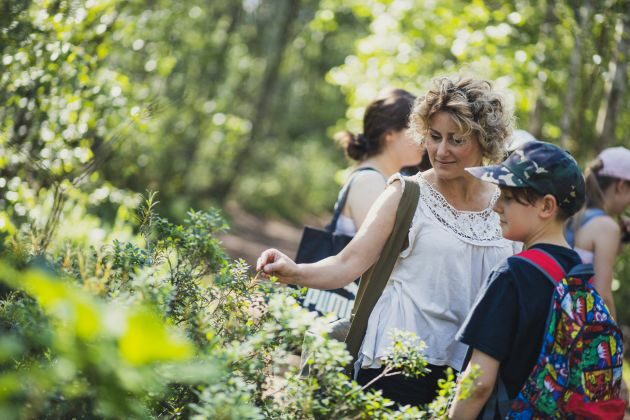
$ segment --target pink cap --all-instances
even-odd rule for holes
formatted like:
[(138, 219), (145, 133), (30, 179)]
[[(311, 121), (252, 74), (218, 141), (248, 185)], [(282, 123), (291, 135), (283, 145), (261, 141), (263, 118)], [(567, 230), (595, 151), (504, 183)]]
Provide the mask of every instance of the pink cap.
[(630, 150), (624, 147), (613, 147), (603, 150), (598, 157), (603, 161), (603, 167), (598, 171), (598, 175), (602, 175), (630, 181)]

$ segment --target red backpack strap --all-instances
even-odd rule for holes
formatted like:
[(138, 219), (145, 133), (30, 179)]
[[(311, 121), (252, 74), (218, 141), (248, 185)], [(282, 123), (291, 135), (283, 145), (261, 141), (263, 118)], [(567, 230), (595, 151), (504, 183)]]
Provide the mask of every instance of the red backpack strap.
[(546, 252), (539, 249), (529, 249), (516, 254), (515, 257), (519, 257), (526, 260), (534, 265), (550, 277), (556, 282), (561, 281), (566, 275), (564, 270), (560, 264), (556, 260), (556, 259)]

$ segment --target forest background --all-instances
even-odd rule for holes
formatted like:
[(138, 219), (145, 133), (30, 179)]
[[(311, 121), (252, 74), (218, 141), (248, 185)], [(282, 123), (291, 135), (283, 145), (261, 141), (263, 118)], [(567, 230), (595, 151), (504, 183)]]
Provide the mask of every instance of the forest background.
[[(58, 261), (72, 249), (93, 250), (137, 239), (150, 256), (150, 240), (136, 209), (147, 201), (147, 190), (159, 191), (159, 212), (179, 227), (198, 223), (188, 209), (210, 212), (235, 203), (250, 213), (300, 226), (305, 220), (325, 220), (349, 165), (331, 139), (341, 129), (361, 130), (362, 109), (382, 88), (396, 86), (419, 94), (433, 76), (462, 72), (488, 78), (508, 92), (516, 110), (517, 126), (568, 149), (583, 166), (604, 147), (630, 144), (630, 91), (628, 87), (630, 43), (630, 3), (626, 0), (491, 1), (429, 0), (86, 0), (0, 1), (0, 229), (6, 239), (23, 245), (25, 267), (34, 255)], [(627, 249), (616, 266), (614, 287), (620, 321), (630, 325), (630, 277), (630, 253)]]

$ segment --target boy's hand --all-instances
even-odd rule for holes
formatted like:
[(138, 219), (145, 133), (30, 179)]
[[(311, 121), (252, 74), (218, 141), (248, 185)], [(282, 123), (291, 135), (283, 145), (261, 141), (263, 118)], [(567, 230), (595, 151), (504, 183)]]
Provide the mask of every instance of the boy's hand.
[(273, 275), (277, 277), (280, 282), (285, 283), (296, 284), (294, 282), (298, 272), (298, 266), (293, 260), (281, 252), (275, 249), (266, 249), (257, 260), (256, 269), (257, 271), (261, 271), (263, 276), (268, 277)]

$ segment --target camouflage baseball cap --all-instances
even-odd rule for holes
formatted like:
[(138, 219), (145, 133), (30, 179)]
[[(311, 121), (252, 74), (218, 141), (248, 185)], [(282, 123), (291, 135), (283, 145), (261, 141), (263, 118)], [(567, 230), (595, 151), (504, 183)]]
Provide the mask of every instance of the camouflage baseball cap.
[(547, 142), (538, 141), (536, 142), (527, 142), (519, 147), (504, 161), (500, 165), (465, 168), (469, 173), (482, 180), (502, 186), (515, 187), (529, 187), (541, 195), (551, 194), (556, 198), (558, 205), (570, 214), (577, 212), (583, 205), (585, 198), (585, 187), (583, 175), (574, 158), (568, 153), (559, 147)]

